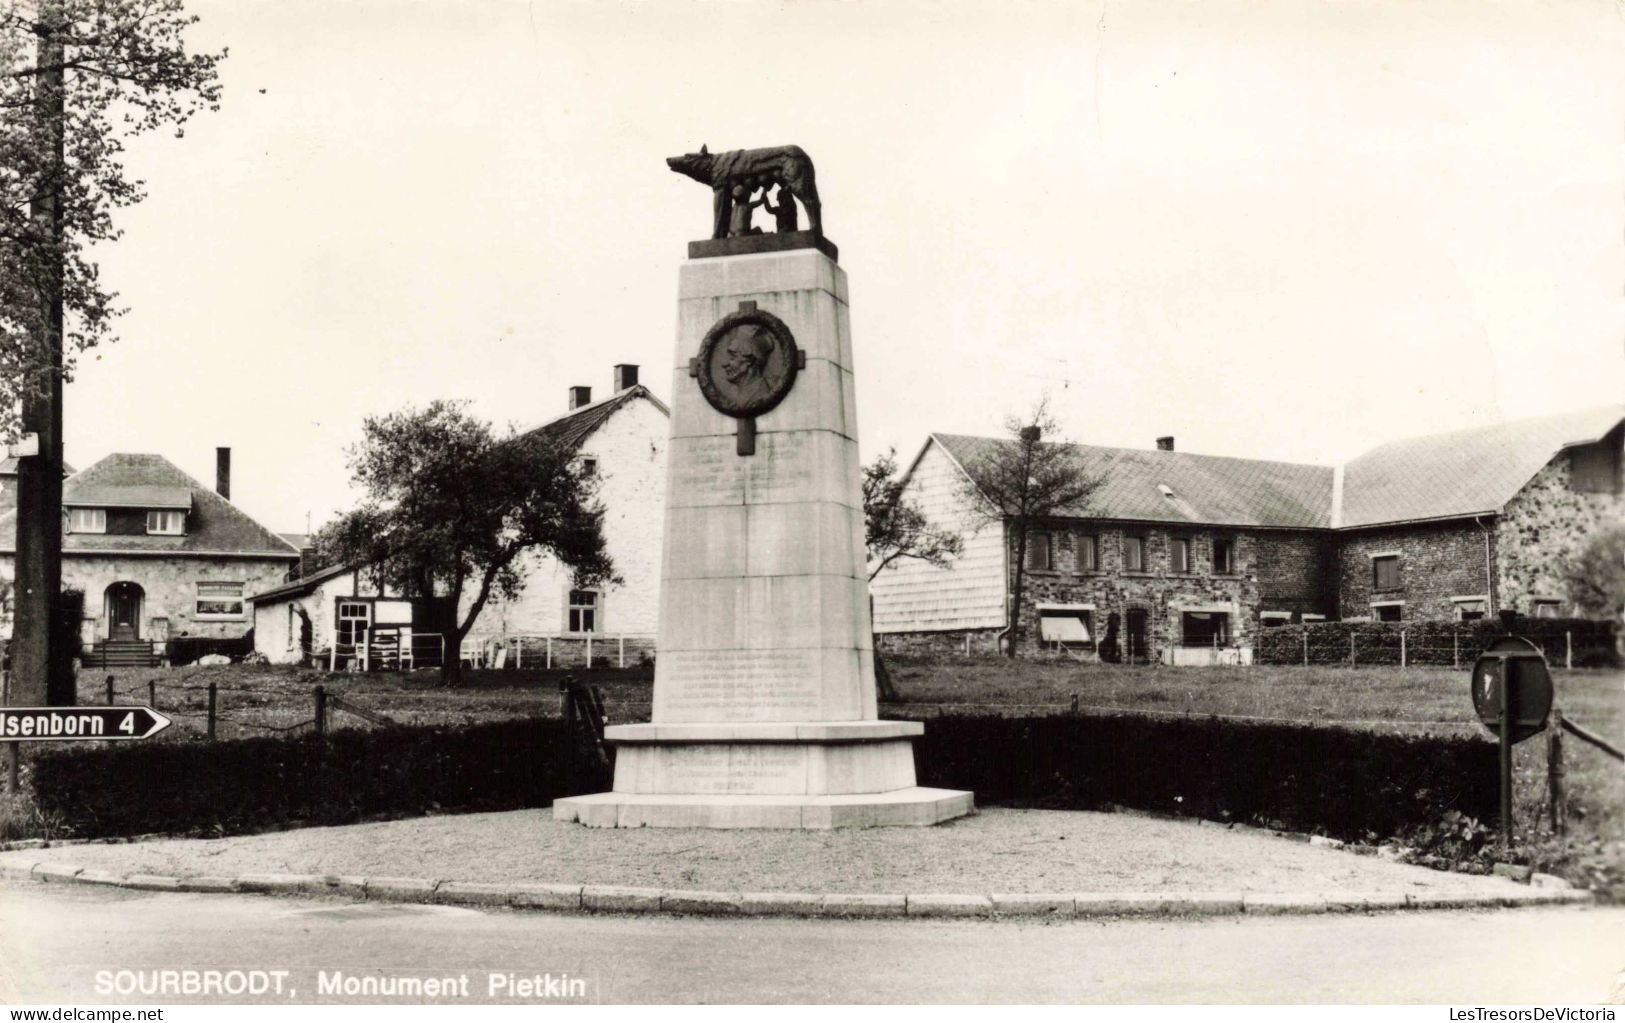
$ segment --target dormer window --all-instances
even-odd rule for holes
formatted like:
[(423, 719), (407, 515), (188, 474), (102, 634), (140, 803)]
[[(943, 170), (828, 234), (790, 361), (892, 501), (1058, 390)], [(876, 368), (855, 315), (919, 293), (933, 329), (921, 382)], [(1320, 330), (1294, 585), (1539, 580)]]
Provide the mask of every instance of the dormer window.
[(69, 510), (68, 532), (73, 533), (106, 533), (106, 510), (99, 508), (73, 508)]
[(581, 474), (585, 477), (593, 477), (597, 475), (599, 464), (597, 457), (581, 457), (580, 464)]
[(147, 515), (147, 533), (154, 535), (184, 535), (185, 512), (177, 510), (148, 510)]

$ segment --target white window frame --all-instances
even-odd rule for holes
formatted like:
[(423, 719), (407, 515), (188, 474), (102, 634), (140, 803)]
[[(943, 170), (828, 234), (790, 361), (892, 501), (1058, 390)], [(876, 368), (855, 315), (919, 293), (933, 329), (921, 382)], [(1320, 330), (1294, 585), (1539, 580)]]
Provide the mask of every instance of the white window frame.
[(83, 508), (75, 507), (69, 509), (68, 533), (105, 534), (107, 525), (107, 513), (105, 508)]
[(1322, 622), (1327, 620), (1327, 616), (1320, 614), (1305, 613), (1300, 616), (1303, 623)]
[(1289, 624), (1292, 616), (1291, 612), (1285, 611), (1266, 610), (1259, 612), (1260, 621), (1285, 621)]
[[(373, 602), (369, 600), (346, 598), (340, 598), (335, 601), (335, 620), (334, 643), (338, 644), (346, 622), (352, 623), (349, 627), (351, 637), (347, 645), (356, 646), (356, 622), (361, 623), (361, 628), (370, 633), (373, 620)], [(363, 615), (345, 614), (346, 607), (363, 609)]]
[[(566, 615), (565, 628), (568, 633), (577, 635), (600, 634), (602, 625), (603, 597), (602, 591), (590, 588), (572, 588), (566, 592)], [(592, 598), (591, 603), (579, 603), (573, 598), (580, 593), (590, 594)], [(590, 628), (578, 628), (584, 624), (590, 625)], [(592, 616), (588, 620), (585, 615)]]
[[(146, 527), (148, 535), (185, 535), (185, 512), (180, 510), (164, 509), (151, 509), (147, 510)], [(154, 528), (155, 518), (159, 524), (159, 528)], [(173, 529), (163, 527), (171, 524), (175, 525)]]
[[(195, 586), (194, 618), (201, 620), (221, 621), (226, 620), (243, 620), (246, 616), (245, 586), (243, 582), (234, 580), (197, 580)], [(212, 602), (228, 601), (235, 600), (237, 607), (236, 612), (223, 612), (203, 611), (203, 605), (206, 600)], [(235, 594), (218, 593), (213, 595), (205, 595), (204, 587), (235, 587)]]

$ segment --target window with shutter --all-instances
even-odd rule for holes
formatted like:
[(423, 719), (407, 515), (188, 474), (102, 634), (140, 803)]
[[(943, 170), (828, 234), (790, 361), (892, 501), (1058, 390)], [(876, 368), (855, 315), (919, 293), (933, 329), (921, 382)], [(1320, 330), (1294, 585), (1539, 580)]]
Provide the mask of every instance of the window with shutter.
[(1145, 540), (1143, 536), (1135, 535), (1125, 535), (1123, 539), (1123, 570), (1129, 572), (1144, 572), (1146, 563), (1145, 558)]
[(1186, 538), (1176, 537), (1171, 539), (1170, 548), (1170, 571), (1177, 574), (1189, 574), (1192, 570), (1190, 552), (1190, 540)]
[(1092, 572), (1098, 570), (1097, 541), (1095, 535), (1081, 534), (1076, 537), (1076, 571), (1081, 572)]
[(1027, 569), (1035, 571), (1049, 571), (1052, 565), (1053, 557), (1051, 534), (1044, 532), (1031, 532), (1027, 540)]

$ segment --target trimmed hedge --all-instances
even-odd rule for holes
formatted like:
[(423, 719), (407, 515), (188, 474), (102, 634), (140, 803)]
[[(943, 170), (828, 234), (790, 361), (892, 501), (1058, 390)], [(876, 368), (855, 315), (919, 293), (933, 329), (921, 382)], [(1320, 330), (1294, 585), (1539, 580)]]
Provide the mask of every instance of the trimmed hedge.
[(39, 753), (32, 760), (32, 787), (37, 808), (62, 819), (75, 837), (101, 837), (158, 832), (236, 833), (280, 825), (344, 824), (375, 817), (417, 815), (433, 811), (484, 811), (546, 806), (559, 795), (608, 789), (609, 775), (586, 758), (570, 756), (574, 748), (561, 721), (533, 719), (450, 727), (418, 726), (222, 741), (151, 742)]
[(980, 805), (1022, 805), (1086, 810), (1110, 804), (1145, 810), (1257, 824), (1348, 839), (1386, 838), (1435, 820), (1450, 808), (1485, 822), (1498, 818), (1497, 748), (1489, 740), (1377, 733), (1338, 727), (1264, 723), (1218, 718), (1156, 718), (1128, 715), (1022, 717), (949, 715), (930, 718), (915, 750), (921, 785), (973, 790)]
[[(1497, 749), (1489, 740), (1373, 733), (1354, 729), (1209, 718), (1158, 718), (1128, 715), (1017, 717), (952, 714), (931, 718), (916, 750), (920, 785), (974, 790), (979, 804), (1096, 810), (1108, 804), (1357, 839), (1390, 837), (1435, 821), (1451, 808), (1489, 824), (1497, 815)], [(611, 773), (576, 746), (558, 719), (533, 719), (449, 727), (417, 726), (217, 742), (163, 741), (43, 752), (32, 757), (32, 785), (38, 810), (63, 822), (75, 838), (165, 832), (228, 834), (284, 825), (330, 825), (435, 812), (504, 810), (546, 806), (560, 796), (607, 790)]]
[[(1351, 664), (1358, 665), (1399, 665), (1401, 658), (1401, 637), (1403, 633), (1405, 664), (1470, 667), (1484, 649), (1508, 633), (1498, 619), (1467, 622), (1329, 622), (1283, 625), (1260, 629), (1254, 649), (1254, 662), (1265, 664), (1304, 664), (1306, 639), (1310, 665)], [(1588, 619), (1519, 617), (1512, 631), (1540, 646), (1553, 666), (1563, 667), (1571, 641), (1575, 667), (1608, 667), (1620, 664), (1614, 623)]]

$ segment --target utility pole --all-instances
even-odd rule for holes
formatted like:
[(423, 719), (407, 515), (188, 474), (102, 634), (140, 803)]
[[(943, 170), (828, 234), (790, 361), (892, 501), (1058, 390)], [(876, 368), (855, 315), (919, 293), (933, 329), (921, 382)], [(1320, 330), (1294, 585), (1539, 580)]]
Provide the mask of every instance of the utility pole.
[(29, 212), (44, 259), (41, 263), (39, 332), (32, 375), (21, 406), (21, 429), (37, 438), (39, 454), (18, 458), (18, 476), (14, 636), (13, 642), (14, 704), (71, 706), (76, 700), (72, 668), (58, 647), (55, 619), (61, 585), (62, 518), (63, 229), (61, 194), (64, 173), (65, 79), (60, 6), (55, 2), (42, 3), (36, 28), (39, 76), (34, 104), (41, 180)]

